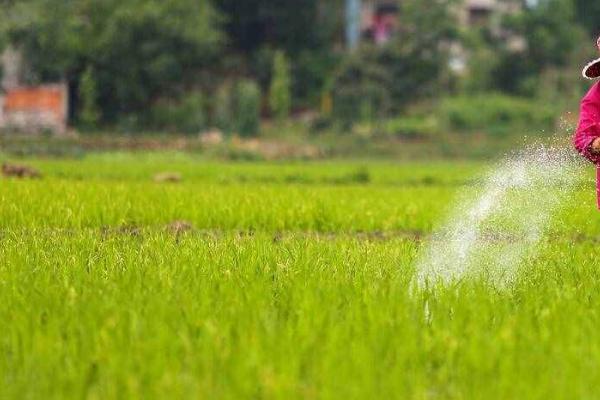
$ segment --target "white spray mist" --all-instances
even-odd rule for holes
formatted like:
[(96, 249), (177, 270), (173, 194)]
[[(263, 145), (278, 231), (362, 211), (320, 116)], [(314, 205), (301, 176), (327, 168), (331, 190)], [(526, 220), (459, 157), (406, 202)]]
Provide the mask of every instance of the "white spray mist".
[(484, 179), (475, 186), (475, 193), (462, 199), (446, 225), (432, 235), (417, 262), (414, 283), (417, 289), (439, 284), (446, 285), (474, 277), (483, 278), (495, 286), (502, 287), (513, 281), (517, 275), (519, 266), (526, 257), (533, 255), (552, 217), (582, 179), (583, 174), (579, 158), (570, 148), (559, 146), (538, 146), (527, 148), (494, 167)]

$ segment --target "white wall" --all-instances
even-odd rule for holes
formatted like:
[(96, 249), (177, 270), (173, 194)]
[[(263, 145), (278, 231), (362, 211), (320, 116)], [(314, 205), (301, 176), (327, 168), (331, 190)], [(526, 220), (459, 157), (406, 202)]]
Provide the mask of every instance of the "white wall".
[(0, 61), (2, 64), (3, 71), (2, 78), (0, 85), (5, 89), (13, 88), (18, 86), (20, 78), (22, 65), (22, 56), (20, 52), (9, 46), (4, 51), (0, 56)]

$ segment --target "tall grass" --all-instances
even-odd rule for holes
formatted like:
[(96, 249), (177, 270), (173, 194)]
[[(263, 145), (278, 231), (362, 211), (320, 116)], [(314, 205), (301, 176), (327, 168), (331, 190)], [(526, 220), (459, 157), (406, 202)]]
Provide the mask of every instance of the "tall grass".
[[(444, 204), (469, 187), (482, 166), (361, 163), (297, 165), (247, 164), (203, 164), (193, 160), (123, 155), (79, 161), (35, 161), (46, 177), (40, 181), (0, 180), (0, 398), (255, 398), (278, 399), (308, 398), (489, 399), (526, 398), (594, 398), (598, 381), (600, 304), (600, 274), (597, 269), (593, 193), (582, 187), (577, 199), (552, 225), (553, 233), (535, 259), (528, 260), (515, 284), (501, 293), (479, 281), (462, 282), (451, 288), (414, 295), (409, 289), (421, 243), (419, 237), (443, 221)], [(152, 182), (153, 173), (167, 169), (183, 173), (182, 183), (162, 184)], [(196, 228), (186, 232), (170, 232), (165, 225), (176, 219), (188, 219)], [(366, 168), (370, 180), (341, 179)], [(287, 176), (300, 176), (306, 180), (289, 183)]]

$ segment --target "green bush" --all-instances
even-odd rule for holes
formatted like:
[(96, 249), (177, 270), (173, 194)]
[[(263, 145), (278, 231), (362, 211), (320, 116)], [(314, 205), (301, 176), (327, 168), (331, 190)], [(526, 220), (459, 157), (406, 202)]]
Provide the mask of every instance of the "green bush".
[(150, 128), (190, 134), (198, 133), (206, 129), (207, 125), (206, 121), (205, 102), (204, 96), (198, 92), (194, 92), (185, 96), (180, 100), (175, 102), (170, 100), (157, 102), (152, 108), (147, 124)]
[(101, 116), (97, 103), (97, 88), (93, 68), (88, 66), (81, 76), (79, 87), (79, 93), (81, 108), (79, 115), (79, 121), (83, 128), (88, 129), (96, 129)]
[(273, 61), (273, 73), (270, 87), (269, 98), (269, 104), (272, 114), (280, 121), (284, 120), (288, 118), (291, 106), (291, 87), (290, 68), (289, 63), (284, 53), (280, 51), (275, 53)]
[[(199, 72), (214, 67), (224, 43), (220, 17), (211, 1), (181, 0), (174, 1), (104, 0), (66, 1), (60, 0), (0, 2), (0, 35), (10, 40), (11, 44), (20, 50), (27, 61), (28, 75), (34, 81), (55, 81), (67, 76), (70, 81), (80, 81), (87, 65), (93, 66), (97, 92), (97, 102), (103, 122), (125, 126), (142, 121), (158, 99), (203, 83)], [(128, 114), (138, 114), (134, 118)]]
[(408, 116), (404, 117), (400, 117), (388, 120), (381, 125), (381, 133), (386, 136), (392, 136), (400, 138), (413, 139), (429, 137), (439, 131), (439, 124), (437, 119), (433, 116)]
[(230, 133), (234, 127), (233, 126), (233, 88), (230, 82), (225, 82), (216, 91), (214, 99), (213, 122), (216, 127), (226, 133)]
[(534, 132), (541, 132), (554, 128), (556, 117), (555, 106), (527, 99), (494, 94), (489, 95), (465, 96), (449, 98), (443, 101), (440, 108), (440, 117), (448, 130), (469, 132), (478, 131), (500, 134), (505, 134), (520, 130), (530, 130)]
[(334, 118), (352, 122), (377, 119), (397, 115), (405, 111), (409, 105), (429, 96), (439, 96), (440, 92), (447, 89), (445, 81), (448, 74), (448, 46), (443, 44), (454, 40), (456, 35), (456, 21), (448, 1), (404, 0), (400, 2), (399, 24), (404, 32), (410, 32), (409, 37), (405, 34), (399, 35), (384, 46), (362, 46), (344, 62), (330, 84), (334, 100)]
[(376, 118), (381, 118), (387, 115), (391, 107), (390, 88), (392, 83), (392, 79), (387, 70), (374, 63), (365, 62), (361, 56), (353, 56), (344, 63), (336, 75), (332, 86), (333, 108), (333, 117), (348, 127), (353, 123), (359, 121), (371, 121)]
[(331, 71), (337, 69), (344, 54), (327, 50), (316, 51), (306, 50), (294, 56), (292, 68), (292, 89), (294, 104), (303, 107), (312, 107), (320, 102), (323, 91), (331, 77)]
[(233, 84), (226, 82), (219, 87), (214, 97), (213, 121), (216, 127), (227, 133), (235, 133), (246, 137), (258, 135), (260, 127), (261, 93), (258, 84), (254, 81), (247, 79), (242, 79)]
[(235, 89), (235, 93), (233, 105), (234, 115), (234, 131), (241, 136), (255, 136), (259, 133), (260, 127), (260, 113), (261, 93), (258, 84), (251, 80), (245, 79), (237, 82)]

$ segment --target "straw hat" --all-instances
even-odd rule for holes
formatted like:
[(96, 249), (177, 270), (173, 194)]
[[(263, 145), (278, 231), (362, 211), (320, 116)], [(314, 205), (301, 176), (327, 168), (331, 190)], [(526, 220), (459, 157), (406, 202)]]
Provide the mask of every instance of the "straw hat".
[[(600, 78), (600, 58), (597, 58), (589, 63), (585, 66), (582, 72), (583, 77), (590, 79)], [(600, 50), (600, 37), (599, 37), (596, 44), (597, 44), (598, 49)]]

